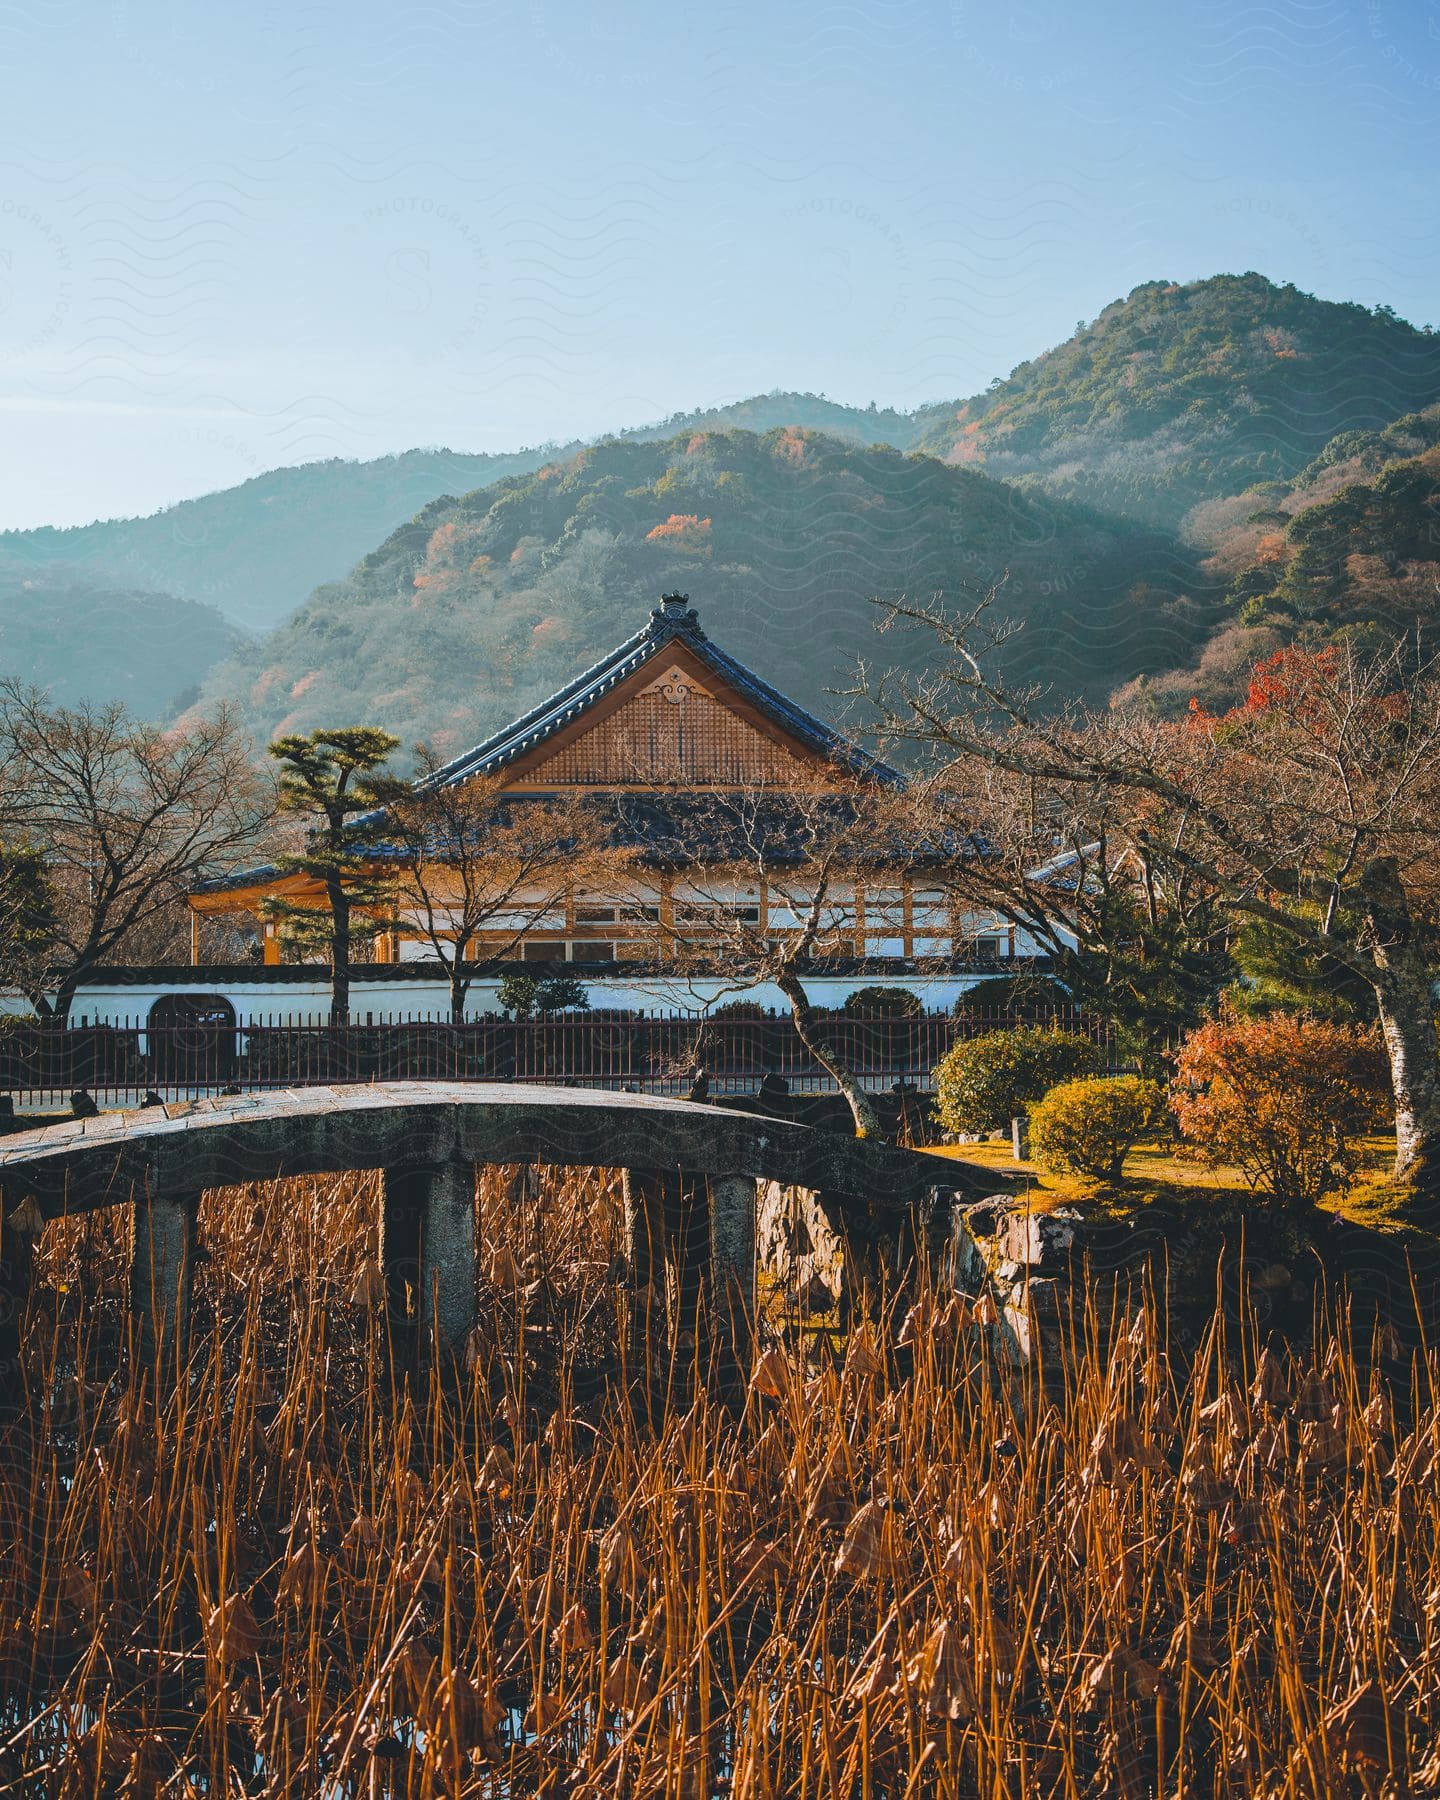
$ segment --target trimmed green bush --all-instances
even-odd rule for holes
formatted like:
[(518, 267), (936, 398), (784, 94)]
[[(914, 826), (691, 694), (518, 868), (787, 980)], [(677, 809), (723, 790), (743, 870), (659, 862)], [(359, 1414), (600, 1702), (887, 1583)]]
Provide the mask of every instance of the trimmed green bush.
[(758, 1003), (750, 1000), (737, 999), (714, 1008), (708, 1015), (711, 1020), (733, 1020), (762, 1021), (773, 1017), (772, 1013)]
[(879, 985), (872, 985), (854, 991), (846, 998), (841, 1009), (846, 1016), (867, 1019), (887, 1019), (919, 1016), (924, 1010), (919, 996), (904, 987)]
[(1158, 1083), (1133, 1076), (1074, 1079), (1060, 1083), (1029, 1107), (1031, 1157), (1050, 1172), (1079, 1174), (1107, 1182), (1119, 1181), (1125, 1155), (1160, 1120), (1164, 1105), (1164, 1094)]
[(564, 976), (540, 977), (520, 971), (505, 974), (498, 985), (497, 998), (502, 1009), (516, 1021), (525, 1021), (563, 1011), (590, 1011), (588, 991), (583, 983), (574, 977)]
[(1061, 1011), (1074, 1010), (1074, 995), (1053, 977), (1027, 971), (1018, 975), (1000, 975), (986, 978), (960, 993), (953, 1003), (952, 1012), (955, 1017), (993, 1018), (1000, 1014), (1031, 1020)]
[(934, 1070), (935, 1118), (946, 1131), (954, 1133), (981, 1132), (1004, 1128), (1033, 1101), (1039, 1099), (1058, 1082), (1102, 1071), (1104, 1056), (1097, 1046), (1076, 1034), (1041, 1028), (1018, 1028), (985, 1033), (955, 1046)]

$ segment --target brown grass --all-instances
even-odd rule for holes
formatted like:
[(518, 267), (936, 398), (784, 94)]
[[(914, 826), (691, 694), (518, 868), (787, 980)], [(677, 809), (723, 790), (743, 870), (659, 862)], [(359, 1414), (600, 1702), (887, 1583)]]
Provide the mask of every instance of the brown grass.
[(746, 1393), (726, 1403), (659, 1361), (615, 1280), (618, 1245), (614, 1178), (548, 1175), (537, 1191), (499, 1170), (482, 1178), (482, 1325), (452, 1379), (386, 1376), (382, 1314), (362, 1270), (375, 1245), (376, 1186), (366, 1177), (211, 1197), (188, 1378), (159, 1375), (126, 1343), (114, 1218), (50, 1229), (29, 1333), (28, 1404), (4, 1426), (0, 1480), (0, 1792), (19, 1795), (627, 1795), (784, 1797), (1397, 1795), (1435, 1789), (1440, 1708), (1440, 1439), (1432, 1363), (1417, 1360), (1388, 1395), (1364, 1354), (1322, 1321), (1313, 1360), (1298, 1364), (1258, 1351), (1254, 1331), (1219, 1321), (1184, 1363), (1170, 1358), (1152, 1308), (1114, 1330), (1082, 1316), (1045, 1382), (999, 1368), (970, 1308), (916, 1286), (833, 1358), (824, 1337), (764, 1349)]

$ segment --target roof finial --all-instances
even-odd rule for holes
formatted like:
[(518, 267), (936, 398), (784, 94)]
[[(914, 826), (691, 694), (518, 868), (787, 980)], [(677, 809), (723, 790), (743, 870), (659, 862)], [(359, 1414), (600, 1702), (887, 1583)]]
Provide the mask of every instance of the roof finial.
[(651, 612), (652, 624), (658, 624), (692, 634), (699, 634), (698, 616), (690, 604), (688, 595), (677, 591), (661, 595), (661, 605)]

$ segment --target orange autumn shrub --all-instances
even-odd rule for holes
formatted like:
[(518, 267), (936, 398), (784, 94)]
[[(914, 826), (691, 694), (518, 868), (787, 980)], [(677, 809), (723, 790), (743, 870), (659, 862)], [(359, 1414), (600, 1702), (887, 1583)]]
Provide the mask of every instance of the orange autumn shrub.
[(1385, 1060), (1375, 1032), (1289, 1012), (1247, 1019), (1228, 1012), (1191, 1032), (1179, 1053), (1170, 1106), (1185, 1138), (1210, 1164), (1237, 1166), (1251, 1186), (1283, 1205), (1312, 1206), (1354, 1177), (1359, 1138), (1384, 1125), (1389, 1087)]

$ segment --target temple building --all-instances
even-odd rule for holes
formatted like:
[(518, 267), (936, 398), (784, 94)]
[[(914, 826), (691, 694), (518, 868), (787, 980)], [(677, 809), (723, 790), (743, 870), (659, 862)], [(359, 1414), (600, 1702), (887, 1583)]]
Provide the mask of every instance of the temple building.
[[(572, 882), (535, 905), (489, 921), (474, 943), (473, 959), (558, 967), (584, 981), (592, 1007), (652, 1012), (704, 1006), (737, 993), (734, 979), (718, 969), (709, 983), (690, 966), (682, 983), (667, 978), (676, 937), (711, 905), (732, 908), (763, 935), (794, 929), (793, 895), (780, 896), (748, 866), (699, 876), (645, 842), (680, 795), (711, 796), (903, 785), (902, 777), (791, 700), (708, 638), (686, 596), (668, 594), (635, 634), (544, 702), (428, 778), (454, 787), (478, 781), (514, 807), (583, 793), (609, 809), (635, 854), (624, 881), (600, 891)], [(808, 983), (817, 1005), (837, 1005), (859, 987), (903, 983), (929, 1008), (944, 1007), (1006, 960), (1030, 952), (1007, 924), (953, 912), (944, 887), (918, 864), (892, 870), (878, 864), (837, 892), (821, 956)], [(263, 867), (207, 884), (190, 897), (195, 917), (250, 914), (260, 943), (259, 965), (96, 973), (77, 1000), (75, 1016), (131, 1019), (161, 993), (225, 998), (242, 1028), (248, 1018), (323, 1019), (328, 971), (322, 960), (289, 961), (276, 909), (323, 905), (323, 889), (304, 875)], [(353, 1014), (362, 1019), (443, 1015), (447, 983), (426, 932), (401, 902), (379, 923), (372, 960), (354, 967)], [(487, 969), (472, 985), (466, 1012), (478, 1017), (495, 1010), (499, 969)], [(780, 1004), (758, 986), (748, 998)]]

